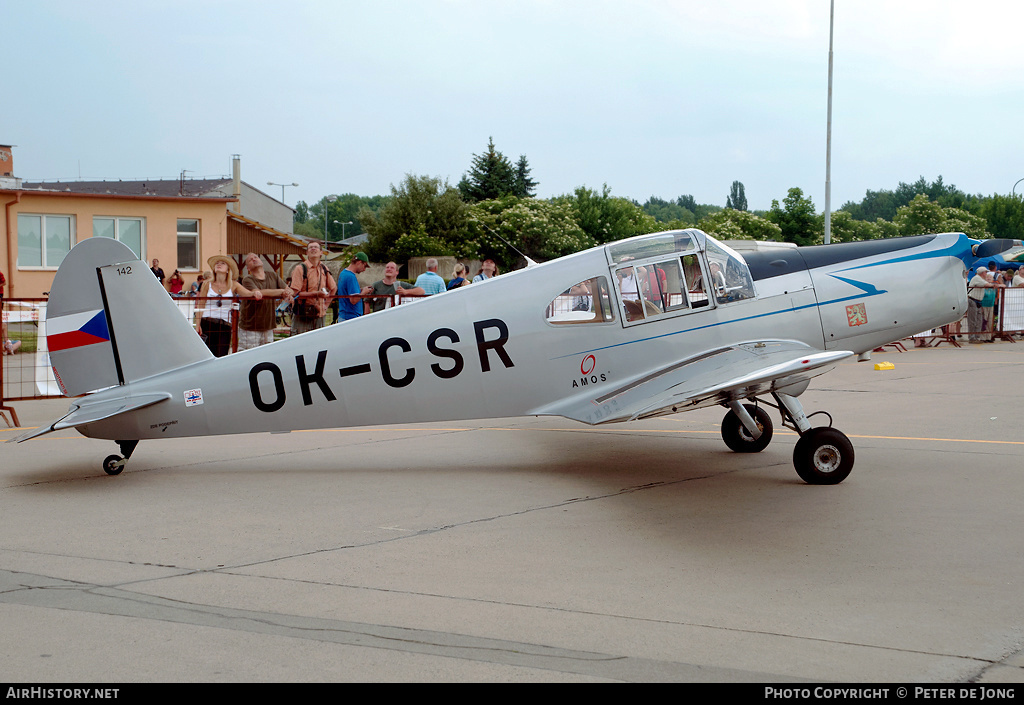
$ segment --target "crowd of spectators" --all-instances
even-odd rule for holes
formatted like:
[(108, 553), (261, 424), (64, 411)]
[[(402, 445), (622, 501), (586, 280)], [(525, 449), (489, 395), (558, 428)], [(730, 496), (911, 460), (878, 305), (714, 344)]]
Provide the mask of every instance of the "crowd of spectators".
[(969, 301), (967, 314), (968, 332), (968, 342), (971, 344), (994, 343), (996, 290), (1001, 288), (1016, 287), (1024, 287), (1024, 265), (1015, 270), (1007, 269), (1000, 272), (993, 261), (986, 266), (976, 267), (973, 277), (969, 277), (967, 284)]
[(323, 327), (329, 311), (334, 311), (333, 323), (384, 310), (402, 297), (422, 297), (435, 295), (498, 276), (498, 267), (492, 259), (485, 259), (472, 281), (467, 265), (457, 263), (448, 282), (436, 272), (439, 265), (437, 258), (427, 259), (425, 272), (412, 285), (398, 279), (399, 267), (394, 261), (385, 265), (383, 278), (365, 287), (359, 284), (358, 277), (370, 266), (367, 254), (356, 252), (350, 264), (340, 272), (336, 282), (323, 260), (324, 252), (319, 242), (308, 243), (304, 259), (292, 268), (286, 281), (264, 265), (262, 258), (253, 252), (245, 256), (245, 273), (240, 273), (237, 264), (227, 255), (215, 255), (208, 260), (211, 269), (199, 274), (195, 283), (187, 288), (179, 270), (175, 270), (167, 281), (157, 259), (152, 260), (151, 271), (172, 297), (198, 297), (201, 301), (194, 312), (196, 329), (216, 357), (226, 355), (230, 348), (232, 307), (238, 309), (238, 350), (244, 350), (273, 342), (278, 314), (285, 310), (291, 313), (290, 335), (296, 335)]
[[(367, 269), (369, 262), (366, 253), (358, 252), (336, 281), (322, 260), (323, 251), (319, 242), (308, 243), (305, 258), (291, 270), (287, 282), (272, 270), (264, 268), (262, 259), (253, 252), (245, 256), (246, 272), (240, 280), (238, 267), (229, 256), (216, 255), (207, 260), (212, 270), (201, 272), (186, 293), (184, 280), (177, 268), (167, 281), (158, 260), (153, 258), (151, 271), (173, 297), (197, 297), (205, 301), (195, 312), (196, 329), (216, 356), (228, 354), (231, 335), (231, 311), (236, 298), (241, 300), (238, 324), (238, 349), (243, 350), (273, 342), (278, 302), (292, 309), (291, 334), (295, 335), (322, 327), (332, 301), (339, 303), (335, 322), (385, 310), (395, 298), (431, 296), (487, 280), (500, 274), (493, 259), (485, 259), (473, 279), (466, 265), (457, 262), (448, 282), (437, 273), (438, 259), (427, 259), (426, 270), (411, 285), (398, 279), (399, 267), (394, 261), (385, 265), (383, 278), (370, 285), (360, 286), (357, 277)], [(975, 344), (994, 342), (994, 324), (996, 292), (999, 288), (1024, 287), (1024, 268), (999, 270), (994, 263), (976, 268), (968, 280), (968, 343)], [(21, 347), (21, 341), (9, 339), (5, 322), (0, 334), (3, 355), (13, 354)], [(638, 288), (623, 280), (620, 284), (624, 298), (638, 295)], [(3, 300), (5, 277), (0, 271), (0, 304)]]

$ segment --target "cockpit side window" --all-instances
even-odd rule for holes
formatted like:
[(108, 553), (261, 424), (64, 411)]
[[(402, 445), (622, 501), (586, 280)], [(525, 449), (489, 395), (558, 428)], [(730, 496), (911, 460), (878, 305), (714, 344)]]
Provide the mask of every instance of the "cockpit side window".
[(686, 255), (682, 257), (682, 264), (685, 275), (685, 280), (690, 283), (688, 294), (689, 301), (692, 308), (697, 308), (709, 306), (708, 296), (704, 286), (704, 278), (701, 267), (700, 261), (697, 255)]
[(641, 299), (637, 269), (631, 265), (616, 268), (615, 277), (623, 307), (623, 314), (626, 321), (644, 320), (643, 304)]
[(623, 315), (627, 322), (648, 320), (668, 312), (688, 309), (690, 305), (680, 256), (667, 259), (650, 261), (619, 267), (616, 271), (616, 278), (623, 307)]
[(614, 309), (610, 297), (607, 277), (599, 276), (581, 282), (565, 290), (548, 305), (545, 315), (547, 322), (554, 324), (580, 324), (614, 321)]
[(748, 299), (754, 297), (753, 282), (746, 264), (738, 256), (715, 243), (712, 239), (707, 239), (706, 252), (710, 271), (709, 284), (717, 301), (722, 304)]

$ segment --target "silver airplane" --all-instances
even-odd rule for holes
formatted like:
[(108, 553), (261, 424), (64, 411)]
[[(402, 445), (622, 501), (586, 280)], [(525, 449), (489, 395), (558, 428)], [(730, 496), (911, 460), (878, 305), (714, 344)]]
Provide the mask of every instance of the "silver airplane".
[(111, 476), (120, 473), (140, 440), (212, 435), (552, 414), (592, 425), (644, 419), (715, 405), (728, 408), (720, 430), (727, 447), (739, 453), (760, 452), (770, 443), (774, 427), (765, 406), (778, 409), (782, 424), (800, 434), (792, 456), (797, 473), (808, 484), (837, 484), (849, 476), (855, 452), (847, 436), (829, 425), (813, 427), (799, 400), (811, 380), (852, 355), (865, 355), (885, 343), (960, 319), (967, 308), (964, 261), (1004, 250), (1014, 241), (977, 241), (952, 233), (740, 254), (697, 229), (643, 235), (598, 247), (438, 295), (221, 358), (215, 358), (145, 265), (125, 245), (107, 238), (88, 238), (73, 248), (60, 266), (51, 289), (46, 320), (51, 365), (64, 394), (74, 399), (67, 415), (10, 440), (18, 442), (71, 427), (87, 437), (117, 441), (122, 455), (107, 456), (101, 467)]

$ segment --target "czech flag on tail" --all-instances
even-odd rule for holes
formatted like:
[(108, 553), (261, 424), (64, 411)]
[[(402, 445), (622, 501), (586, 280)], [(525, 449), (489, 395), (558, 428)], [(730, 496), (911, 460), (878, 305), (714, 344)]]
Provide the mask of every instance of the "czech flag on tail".
[(77, 348), (110, 341), (110, 336), (104, 311), (101, 309), (96, 311), (90, 311), (67, 315), (46, 320), (48, 349), (52, 352)]

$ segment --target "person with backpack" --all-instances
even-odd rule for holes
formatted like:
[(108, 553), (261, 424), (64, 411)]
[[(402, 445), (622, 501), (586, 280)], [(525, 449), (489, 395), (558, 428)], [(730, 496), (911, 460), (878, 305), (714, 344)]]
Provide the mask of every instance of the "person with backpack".
[(321, 260), (323, 252), (319, 242), (313, 241), (307, 245), (306, 258), (292, 269), (289, 280), (289, 285), (294, 295), (291, 335), (295, 335), (323, 327), (325, 315), (331, 300), (337, 292), (337, 286), (327, 267)]

